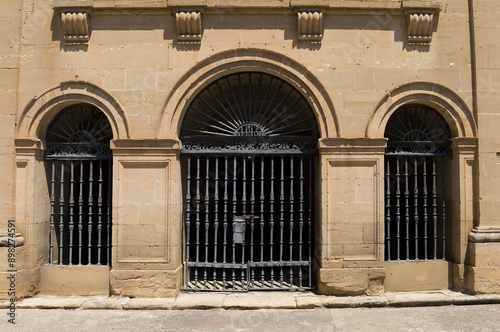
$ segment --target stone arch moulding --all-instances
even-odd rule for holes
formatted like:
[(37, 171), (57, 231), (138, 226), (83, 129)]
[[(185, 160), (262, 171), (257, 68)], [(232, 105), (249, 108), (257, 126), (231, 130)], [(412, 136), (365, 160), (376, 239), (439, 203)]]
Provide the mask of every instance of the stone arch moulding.
[(91, 83), (83, 81), (70, 81), (68, 82), (63, 82), (56, 86), (45, 91), (31, 100), (24, 110), (20, 118), (16, 133), (16, 138), (29, 139), (41, 139), (45, 134), (46, 129), (56, 115), (63, 109), (74, 104), (87, 103), (98, 107), (107, 117), (110, 122), (113, 132), (113, 139), (124, 139), (129, 138), (129, 124), (123, 109), (115, 98), (110, 94), (99, 87)]
[(242, 50), (235, 50), (219, 53), (202, 61), (190, 70), (176, 83), (168, 97), (163, 109), (159, 130), (157, 137), (161, 139), (178, 139), (183, 117), (190, 103), (202, 89), (219, 77), (229, 74), (242, 71), (260, 71), (275, 75), (283, 79), (299, 90), (308, 100), (316, 115), (321, 138), (332, 137), (340, 137), (340, 132), (333, 104), (322, 84), (308, 69), (294, 60), (278, 53), (256, 49), (246, 49)]
[(386, 94), (376, 107), (368, 123), (365, 135), (369, 138), (384, 137), (384, 132), (387, 122), (391, 116), (399, 107), (410, 104), (422, 104), (430, 107), (441, 113), (448, 123), (454, 137), (475, 137), (477, 129), (473, 115), (466, 103), (453, 91), (441, 85), (428, 82), (412, 82), (398, 87)]

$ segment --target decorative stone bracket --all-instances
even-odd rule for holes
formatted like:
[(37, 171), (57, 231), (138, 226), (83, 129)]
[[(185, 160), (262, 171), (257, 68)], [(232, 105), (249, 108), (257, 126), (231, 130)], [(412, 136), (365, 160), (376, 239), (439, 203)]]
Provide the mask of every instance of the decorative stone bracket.
[(320, 44), (323, 37), (323, 14), (321, 11), (317, 11), (311, 12), (302, 11), (298, 13), (298, 40), (304, 42), (314, 44)]
[(201, 12), (194, 12), (182, 11), (176, 13), (176, 24), (178, 36), (178, 44), (200, 44), (202, 37), (201, 16)]
[(89, 26), (88, 28), (89, 14), (86, 12), (82, 12), (73, 11), (69, 12), (65, 12), (61, 13), (61, 18), (64, 37), (64, 41), (66, 45), (79, 45), (88, 43), (90, 37), (89, 34)]
[(433, 24), (434, 14), (427, 12), (409, 12), (408, 21), (408, 43), (411, 45), (430, 45), (432, 37)]

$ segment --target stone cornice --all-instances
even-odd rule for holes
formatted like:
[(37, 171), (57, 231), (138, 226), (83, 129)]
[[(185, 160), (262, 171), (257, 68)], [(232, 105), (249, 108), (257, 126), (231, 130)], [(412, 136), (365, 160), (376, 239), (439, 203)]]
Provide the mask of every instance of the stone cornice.
[(113, 155), (126, 155), (147, 154), (145, 155), (154, 154), (168, 154), (177, 153), (180, 149), (180, 143), (178, 140), (170, 139), (116, 139), (110, 141), (110, 147), (113, 151)]
[(378, 154), (382, 155), (385, 153), (385, 149), (387, 145), (387, 138), (350, 138), (326, 138), (319, 140), (319, 149), (322, 153), (361, 154)]
[(185, 10), (195, 10), (207, 14), (214, 13), (253, 14), (273, 13), (278, 14), (289, 14), (306, 10), (320, 10), (327, 14), (339, 13), (348, 14), (372, 14), (376, 12), (395, 15), (405, 15), (410, 10), (440, 11), (440, 4), (434, 1), (420, 0), (401, 0), (397, 1), (383, 0), (292, 0), (288, 1), (274, 0), (254, 0), (250, 1), (238, 0), (148, 0), (143, 1), (127, 0), (53, 0), (52, 5), (54, 9), (61, 11), (84, 11), (96, 14), (136, 14), (140, 13), (159, 14), (172, 13)]

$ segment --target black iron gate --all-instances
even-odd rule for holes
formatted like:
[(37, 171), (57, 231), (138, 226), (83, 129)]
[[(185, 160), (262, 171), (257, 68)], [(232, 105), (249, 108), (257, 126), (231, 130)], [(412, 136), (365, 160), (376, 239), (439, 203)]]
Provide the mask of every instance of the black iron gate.
[(311, 289), (311, 260), (313, 240), (313, 185), (313, 156), (305, 154), (299, 155), (268, 155), (255, 153), (242, 155), (208, 155), (200, 156), (198, 152), (196, 156), (187, 155), (184, 160), (186, 173), (185, 195), (186, 209), (185, 219), (186, 239), (186, 288), (192, 290), (225, 290), (238, 291), (272, 289)]
[(385, 157), (385, 257), (386, 261), (446, 259), (448, 254), (446, 248), (446, 223), (446, 161), (452, 155), (450, 139), (451, 135), (449, 127), (444, 118), (437, 111), (422, 105), (404, 106), (396, 111), (389, 120), (384, 135), (389, 139)]
[(317, 126), (314, 114), (306, 98), (295, 88), (281, 79), (272, 75), (258, 72), (228, 74), (208, 85), (191, 103), (184, 119), (181, 132), (183, 158), (182, 162), (185, 208), (185, 290), (227, 291), (309, 289), (312, 285), (311, 259), (313, 251), (314, 217), (314, 157), (317, 153)]

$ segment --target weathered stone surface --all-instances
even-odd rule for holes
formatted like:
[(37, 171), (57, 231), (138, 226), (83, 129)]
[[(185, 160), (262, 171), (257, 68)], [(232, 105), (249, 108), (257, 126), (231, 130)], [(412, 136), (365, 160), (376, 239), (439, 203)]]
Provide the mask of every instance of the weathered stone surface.
[(164, 310), (171, 309), (174, 303), (175, 298), (132, 298), (121, 307), (127, 310)]
[(51, 309), (55, 308), (64, 309), (72, 309), (79, 308), (86, 302), (93, 299), (89, 297), (75, 296), (66, 296), (62, 297), (58, 296), (42, 295), (37, 295), (36, 297), (28, 298), (24, 299), (18, 303), (17, 302), (17, 307), (21, 308), (30, 309)]
[(298, 309), (311, 309), (318, 308), (323, 306), (323, 304), (320, 297), (318, 296), (298, 296), (295, 298), (297, 310)]
[(279, 294), (275, 294), (269, 295), (258, 293), (249, 293), (247, 294), (232, 294), (225, 296), (223, 304), (223, 308), (228, 309), (266, 309), (270, 308), (275, 309), (292, 309), (297, 307), (296, 299), (293, 295)]
[(387, 293), (386, 295), (388, 299), (391, 306), (420, 306), (431, 305), (435, 306), (444, 305), (448, 305), (452, 304), (453, 300), (451, 297), (441, 292), (409, 292), (405, 293)]
[(192, 294), (180, 293), (175, 300), (172, 307), (174, 309), (201, 309), (222, 308), (224, 300), (226, 296), (225, 294), (204, 293), (196, 294)]
[(327, 308), (332, 308), (365, 307), (383, 307), (388, 305), (390, 303), (386, 297), (370, 296), (356, 296), (358, 297), (347, 296), (337, 297), (333, 296), (321, 296), (321, 301), (323, 306)]
[(81, 305), (81, 309), (110, 309), (119, 310), (123, 309), (123, 306), (131, 300), (127, 297), (96, 297), (98, 298), (93, 298), (86, 301)]

